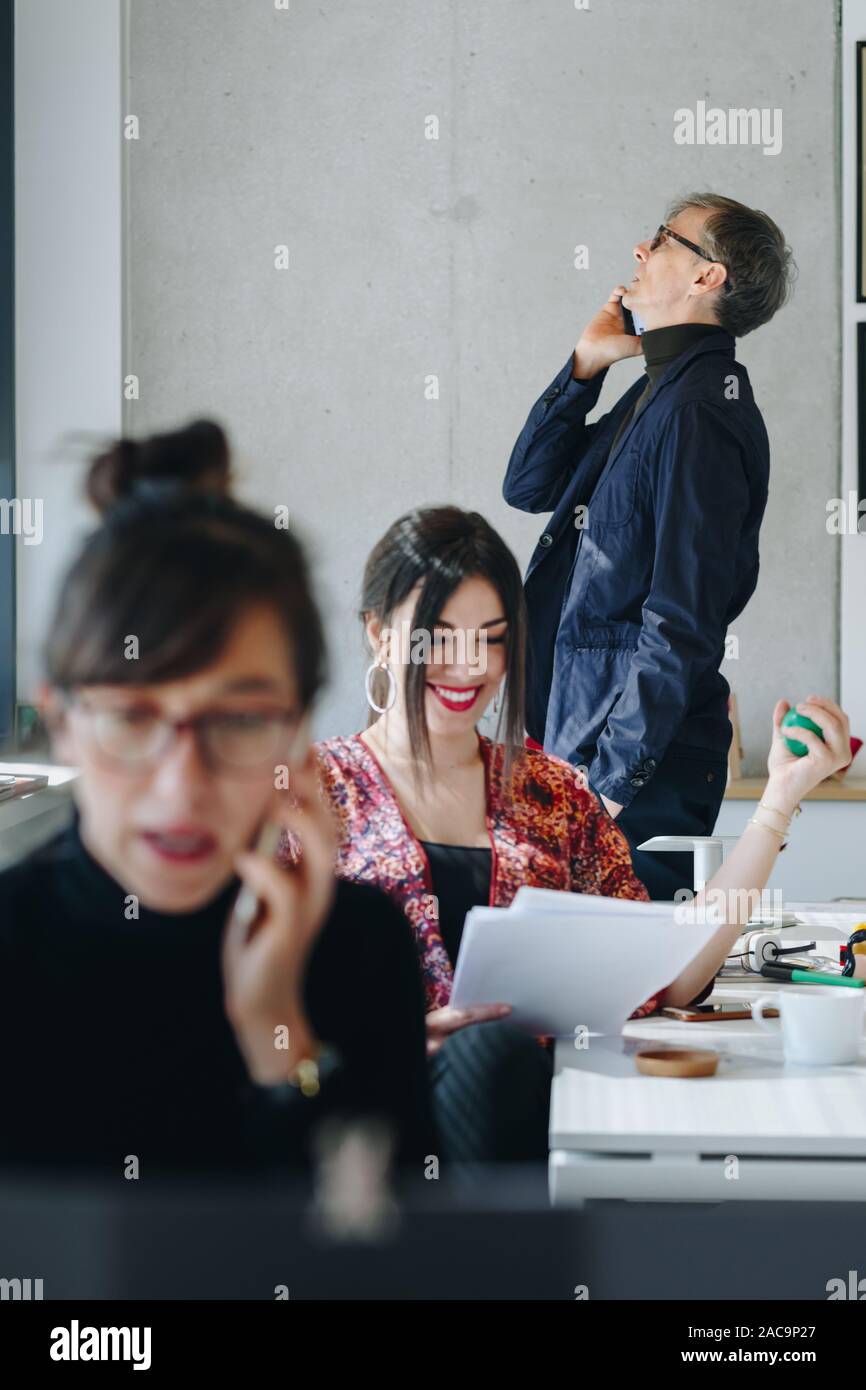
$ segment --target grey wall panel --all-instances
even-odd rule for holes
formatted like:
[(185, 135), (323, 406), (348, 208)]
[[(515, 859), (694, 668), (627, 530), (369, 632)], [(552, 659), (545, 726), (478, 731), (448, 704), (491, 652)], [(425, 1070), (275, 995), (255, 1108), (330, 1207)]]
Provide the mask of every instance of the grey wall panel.
[[(531, 403), (566, 358), (583, 323), (629, 269), (632, 245), (657, 225), (670, 195), (706, 186), (766, 209), (782, 225), (801, 268), (794, 303), (740, 346), (772, 439), (773, 475), (758, 595), (737, 625), (741, 656), (725, 670), (739, 695), (750, 771), (760, 771), (773, 699), (837, 689), (837, 549), (825, 529), (825, 500), (838, 492), (837, 36), (834, 0), (667, 1), (653, 5), (597, 0), (586, 13), (561, 0), (343, 4), (333, 0), (276, 11), (268, 0), (130, 0), (128, 108), (141, 120), (141, 139), (128, 145), (127, 364), (141, 378), (141, 399), (127, 405), (128, 428), (149, 429), (207, 411), (231, 425), (246, 496), (267, 507), (285, 501), (312, 550), (328, 612), (335, 680), (320, 715), (320, 731), (348, 731), (361, 723), (363, 658), (354, 614), (363, 556), (390, 520), (410, 505), (450, 499), (485, 511), (526, 561), (540, 526), (501, 501), (501, 477), (515, 436)], [(754, 146), (677, 146), (673, 139), (673, 112), (697, 103), (782, 108), (783, 149), (773, 157)], [(599, 408), (607, 409), (641, 370), (633, 361), (610, 371)], [(273, 247), (290, 246), (290, 270), (274, 270)], [(574, 244), (589, 245), (590, 268), (573, 269)], [(440, 399), (425, 400), (424, 381), (439, 376)], [(423, 138), (428, 115), (439, 117), (439, 140)]]

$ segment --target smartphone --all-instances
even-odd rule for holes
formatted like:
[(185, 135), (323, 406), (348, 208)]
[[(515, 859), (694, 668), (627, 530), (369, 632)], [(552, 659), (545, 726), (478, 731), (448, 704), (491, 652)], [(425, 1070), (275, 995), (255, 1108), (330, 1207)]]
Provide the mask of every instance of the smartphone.
[[(739, 1019), (743, 1020), (752, 1019), (751, 1009), (739, 1002), (721, 1004), (703, 1004), (687, 1008), (665, 1007), (661, 1010), (661, 1015), (684, 1022), (719, 1021)], [(765, 1017), (779, 1017), (779, 1010), (770, 1008), (763, 1011)]]
[(644, 326), (641, 320), (634, 315), (633, 312), (624, 305), (621, 300), (620, 305), (624, 326), (625, 332), (633, 336), (640, 336), (644, 330)]
[[(254, 890), (247, 884), (241, 885), (229, 918), (229, 927), (250, 928), (259, 912), (260, 902)], [(265, 821), (259, 828), (250, 847), (254, 852), (259, 853), (270, 859), (274, 859), (283, 829), (274, 822)], [(287, 755), (286, 764), (290, 770), (301, 765), (309, 747), (309, 716), (302, 720), (295, 734)]]
[[(259, 898), (251, 886), (244, 883), (239, 890), (230, 917), (230, 925), (247, 928), (251, 926), (259, 912), (260, 904)], [(266, 822), (260, 830), (252, 847), (254, 851), (270, 858), (274, 857), (279, 843), (281, 831), (280, 827), (272, 822)]]

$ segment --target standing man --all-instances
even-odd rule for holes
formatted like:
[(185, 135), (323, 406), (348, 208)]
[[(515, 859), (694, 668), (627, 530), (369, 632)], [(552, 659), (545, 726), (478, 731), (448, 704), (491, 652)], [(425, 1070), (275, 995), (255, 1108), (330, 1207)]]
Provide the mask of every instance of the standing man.
[[(654, 898), (669, 898), (692, 883), (691, 855), (639, 853), (635, 845), (656, 834), (711, 835), (725, 788), (731, 729), (727, 707), (729, 686), (720, 672), (728, 626), (742, 611), (757, 585), (759, 531), (768, 493), (769, 449), (767, 434), (744, 367), (735, 360), (735, 340), (770, 320), (789, 295), (794, 263), (781, 231), (766, 214), (717, 194), (694, 194), (674, 202), (654, 237), (634, 247), (638, 269), (630, 285), (619, 284), (585, 329), (569, 361), (532, 409), (511, 455), (502, 493), (508, 503), (524, 511), (554, 512), (533, 553), (525, 581), (530, 633), (527, 732), (549, 751), (588, 769), (589, 783), (629, 839), (636, 871)], [(594, 424), (585, 423), (612, 363), (643, 353), (647, 372)], [(622, 306), (635, 312), (645, 326), (641, 338), (625, 331)]]

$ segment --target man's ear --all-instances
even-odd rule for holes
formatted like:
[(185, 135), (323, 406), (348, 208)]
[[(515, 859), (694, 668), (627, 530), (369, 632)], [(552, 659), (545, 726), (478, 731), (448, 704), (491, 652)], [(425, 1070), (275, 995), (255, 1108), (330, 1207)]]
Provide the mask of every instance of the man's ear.
[(726, 268), (717, 262), (710, 262), (705, 265), (695, 277), (693, 284), (693, 289), (696, 294), (704, 294), (711, 293), (720, 289), (727, 278)]

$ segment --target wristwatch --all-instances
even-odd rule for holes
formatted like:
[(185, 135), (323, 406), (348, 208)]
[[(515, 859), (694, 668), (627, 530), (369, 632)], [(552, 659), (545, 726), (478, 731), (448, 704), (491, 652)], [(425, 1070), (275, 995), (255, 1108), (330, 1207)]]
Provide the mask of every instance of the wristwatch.
[(341, 1067), (343, 1059), (337, 1049), (325, 1044), (315, 1045), (309, 1055), (301, 1059), (291, 1071), (288, 1078), (289, 1084), (297, 1089), (306, 1097), (312, 1097), (318, 1094), (322, 1084)]

